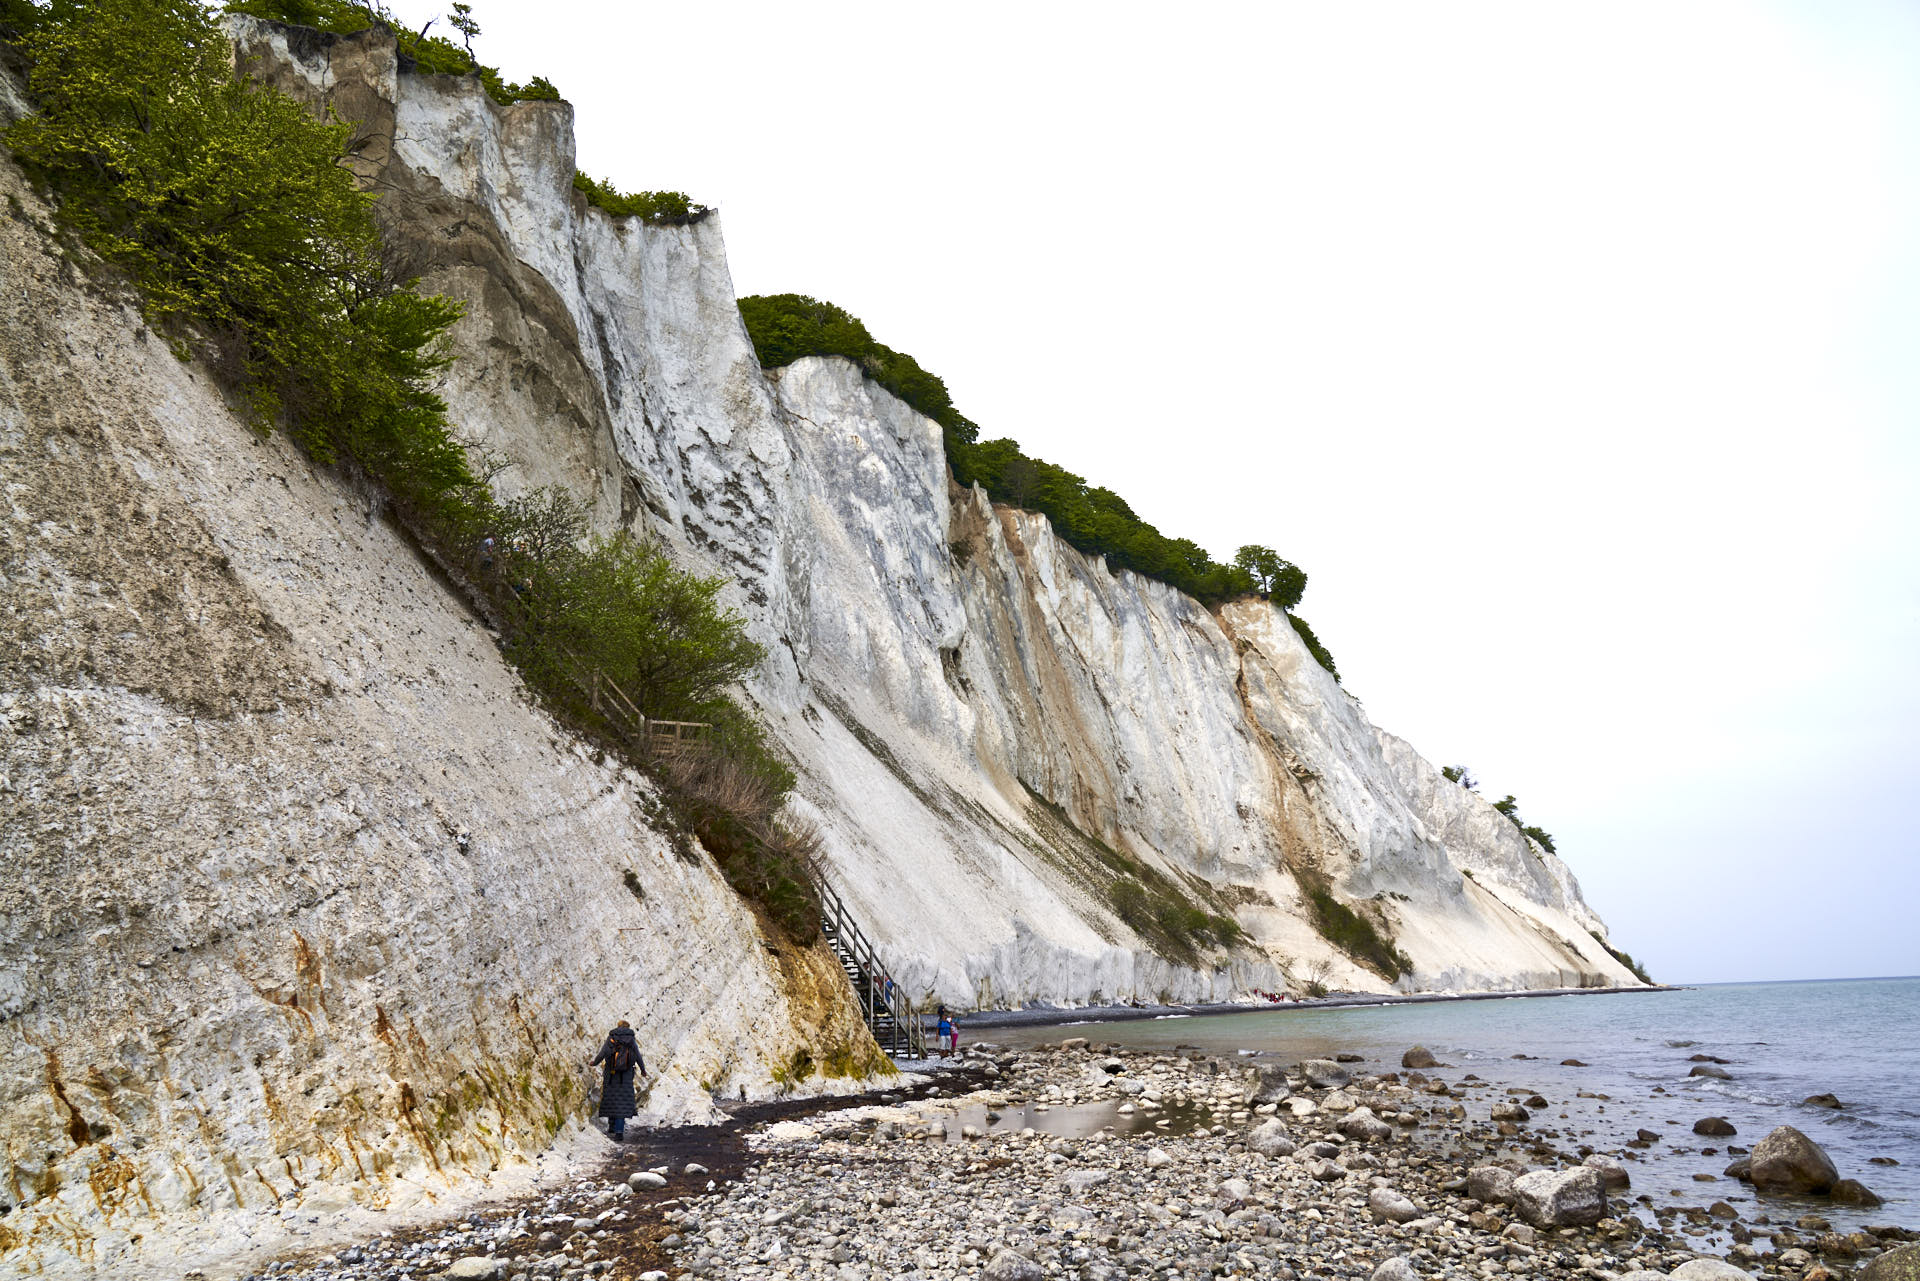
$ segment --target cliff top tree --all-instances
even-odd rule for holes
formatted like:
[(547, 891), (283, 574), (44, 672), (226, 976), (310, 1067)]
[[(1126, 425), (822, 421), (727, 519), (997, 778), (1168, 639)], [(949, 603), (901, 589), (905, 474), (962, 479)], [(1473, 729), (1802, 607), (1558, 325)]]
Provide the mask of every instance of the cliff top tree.
[(1303, 570), (1282, 558), (1270, 548), (1258, 545), (1244, 545), (1235, 554), (1234, 565), (1251, 576), (1255, 590), (1281, 608), (1290, 610), (1300, 603), (1308, 578)]

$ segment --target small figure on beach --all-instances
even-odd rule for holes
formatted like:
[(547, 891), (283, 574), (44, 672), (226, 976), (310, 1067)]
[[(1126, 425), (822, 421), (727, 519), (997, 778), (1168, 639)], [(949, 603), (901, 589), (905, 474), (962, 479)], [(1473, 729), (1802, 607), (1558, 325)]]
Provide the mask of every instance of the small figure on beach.
[(637, 1039), (628, 1021), (622, 1019), (609, 1034), (599, 1052), (589, 1063), (589, 1067), (603, 1064), (602, 1096), (598, 1114), (607, 1119), (609, 1136), (615, 1142), (623, 1142), (626, 1120), (637, 1113), (635, 1075), (646, 1076), (647, 1071), (637, 1046)]
[(948, 1054), (958, 1051), (958, 1034), (956, 1026), (943, 1003), (937, 1008), (937, 1039), (942, 1052)]

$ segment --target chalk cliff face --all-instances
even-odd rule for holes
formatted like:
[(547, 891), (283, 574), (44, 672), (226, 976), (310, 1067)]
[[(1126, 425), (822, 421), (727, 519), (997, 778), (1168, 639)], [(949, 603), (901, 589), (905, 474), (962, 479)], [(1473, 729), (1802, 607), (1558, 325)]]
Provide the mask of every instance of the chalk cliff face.
[[(617, 1018), (632, 1019), (657, 1078), (644, 1115), (668, 1122), (711, 1118), (714, 1094), (764, 1096), (797, 1076), (808, 1089), (844, 1089), (883, 1065), (830, 954), (770, 939), (706, 858), (683, 859), (651, 824), (652, 783), (587, 751), (531, 703), (487, 633), (401, 539), (378, 505), (237, 420), (201, 370), (176, 360), (125, 298), (90, 280), (47, 233), (51, 215), (9, 163), (0, 167), (11, 213), (0, 224), (0, 632), (0, 1273), (138, 1277), (256, 1241), (298, 1245), (309, 1218), (347, 1207), (423, 1208), (505, 1176), (559, 1139), (578, 1145), (589, 1113), (587, 1060)], [(842, 1077), (817, 1078), (796, 1053)]]
[[(737, 603), (773, 655), (750, 692), (803, 774), (797, 809), (820, 820), (834, 878), (860, 908), (910, 991), (959, 1004), (1136, 997), (1219, 998), (1321, 970), (1334, 985), (1384, 989), (1389, 983), (1328, 945), (1310, 924), (1302, 887), (1316, 884), (1379, 920), (1413, 964), (1401, 987), (1479, 989), (1634, 982), (1594, 937), (1605, 932), (1562, 863), (1365, 717), (1359, 705), (1310, 659), (1281, 614), (1254, 600), (1213, 612), (1161, 584), (1096, 564), (1056, 538), (1044, 518), (1001, 508), (950, 485), (937, 427), (836, 359), (812, 358), (763, 374), (737, 315), (718, 216), (672, 226), (609, 218), (572, 192), (571, 108), (563, 104), (494, 105), (472, 80), (399, 74), (384, 37), (309, 42), (273, 27), (245, 26), (241, 44), (262, 74), (367, 123), (366, 164), (380, 175), (383, 221), (395, 250), (433, 288), (469, 302), (450, 394), (459, 421), (518, 462), (506, 485), (563, 484), (594, 505), (599, 522), (666, 539), (687, 562), (734, 579)], [(1243, 947), (1191, 954), (1136, 933), (1113, 911), (1113, 882), (1130, 875), (1237, 919), (1250, 935)]]
[[(372, 501), (237, 422), (201, 370), (175, 361), (126, 301), (91, 283), (52, 247), (47, 211), (10, 166), (0, 169), (20, 212), (0, 223), (0, 466), (5, 608), (0, 613), (0, 1201), (0, 1261), (54, 1272), (142, 1266), (182, 1223), (210, 1243), (268, 1238), (276, 1212), (429, 1201), (505, 1169), (582, 1121), (590, 1045), (615, 1017), (632, 1017), (662, 1078), (648, 1107), (659, 1120), (706, 1116), (712, 1093), (766, 1092), (797, 1050), (865, 1072), (875, 1065), (828, 957), (771, 946), (707, 861), (682, 861), (650, 824), (651, 784), (583, 750), (529, 702), (481, 627), (422, 565)], [(1321, 938), (1304, 897), (1316, 885), (1380, 922), (1412, 964), (1397, 986), (1431, 990), (1629, 983), (1566, 867), (1367, 718), (1263, 602), (1209, 610), (1163, 585), (1089, 561), (1034, 517), (951, 484), (935, 426), (834, 358), (761, 372), (738, 317), (718, 217), (668, 226), (608, 218), (574, 194), (571, 108), (544, 102), (498, 108), (472, 80), (402, 74), (381, 32), (334, 40), (240, 19), (240, 55), (258, 76), (362, 123), (358, 158), (398, 262), (467, 306), (446, 391), (465, 431), (513, 460), (507, 491), (559, 483), (590, 504), (597, 524), (661, 537), (687, 565), (722, 574), (770, 657), (748, 692), (801, 776), (794, 809), (822, 827), (830, 871), (910, 992), (958, 1005), (1129, 998), (1220, 999), (1313, 979), (1364, 990), (1391, 986)], [(1231, 948), (1186, 945), (1120, 911), (1123, 884), (1237, 920), (1246, 938)]]

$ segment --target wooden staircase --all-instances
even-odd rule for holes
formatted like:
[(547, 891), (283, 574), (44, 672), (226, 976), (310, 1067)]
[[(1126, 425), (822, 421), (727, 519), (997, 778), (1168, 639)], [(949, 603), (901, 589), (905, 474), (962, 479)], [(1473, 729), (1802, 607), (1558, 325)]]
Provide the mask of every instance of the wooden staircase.
[(848, 978), (864, 1020), (881, 1048), (893, 1057), (927, 1058), (926, 1035), (920, 1014), (896, 985), (890, 992), (878, 956), (838, 895), (824, 883), (819, 885), (822, 908), (822, 932)]

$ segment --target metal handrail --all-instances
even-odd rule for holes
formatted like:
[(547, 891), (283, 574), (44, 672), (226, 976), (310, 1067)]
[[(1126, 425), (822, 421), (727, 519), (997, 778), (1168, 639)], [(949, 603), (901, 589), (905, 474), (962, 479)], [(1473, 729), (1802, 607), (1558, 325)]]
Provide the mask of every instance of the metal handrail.
[(925, 1032), (918, 1009), (897, 986), (887, 994), (878, 978), (883, 972), (878, 954), (847, 910), (843, 900), (822, 878), (818, 883), (825, 918), (832, 926), (832, 946), (843, 951), (866, 978), (863, 1015), (871, 1029), (882, 1011), (891, 1019), (896, 1051), (904, 1039), (906, 1053), (915, 1058), (927, 1058)]

